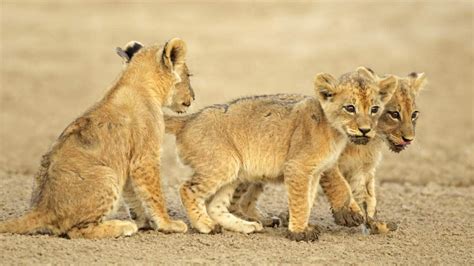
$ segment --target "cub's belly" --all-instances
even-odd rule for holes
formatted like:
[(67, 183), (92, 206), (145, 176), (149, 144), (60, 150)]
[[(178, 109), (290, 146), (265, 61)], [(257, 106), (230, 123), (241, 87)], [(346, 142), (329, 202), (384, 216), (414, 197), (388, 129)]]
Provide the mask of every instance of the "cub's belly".
[(239, 180), (246, 182), (279, 182), (283, 181), (283, 171), (285, 160), (285, 156), (265, 155), (260, 156), (253, 156), (253, 158), (245, 160), (242, 165), (241, 169), (239, 173)]

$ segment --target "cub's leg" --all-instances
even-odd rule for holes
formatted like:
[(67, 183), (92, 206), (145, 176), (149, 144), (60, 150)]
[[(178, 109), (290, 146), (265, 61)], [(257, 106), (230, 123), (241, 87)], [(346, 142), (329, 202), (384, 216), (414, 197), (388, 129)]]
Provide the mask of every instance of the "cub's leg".
[(364, 191), (364, 198), (360, 205), (365, 209), (366, 213), (366, 225), (372, 234), (385, 234), (391, 231), (395, 231), (398, 227), (396, 223), (390, 222), (386, 222), (376, 219), (376, 204), (375, 185), (375, 181), (374, 174), (369, 174), (367, 182)]
[[(317, 177), (313, 177), (310, 186), (309, 202), (309, 206), (313, 206), (317, 196), (318, 188), (319, 183), (317, 181), (320, 179)], [(278, 217), (272, 217), (273, 221), (277, 221), (279, 224), (279, 226), (283, 226), (287, 227), (289, 222), (289, 214), (288, 210), (285, 211), (280, 213)]]
[[(265, 226), (269, 227), (280, 226), (281, 222), (280, 218), (271, 216), (261, 211), (257, 206), (258, 199), (264, 190), (264, 183), (252, 183), (250, 184), (246, 184), (247, 188), (243, 194), (241, 192), (239, 203), (238, 201), (239, 208), (238, 206), (239, 213), (243, 218), (261, 222)], [(240, 186), (235, 190), (238, 191)]]
[(336, 166), (323, 173), (320, 182), (321, 187), (326, 195), (332, 210), (334, 219), (336, 224), (351, 227), (361, 225), (364, 221), (364, 214), (355, 200), (352, 195), (350, 186), (340, 172), (338, 167)]
[(235, 190), (232, 197), (230, 202), (229, 211), (235, 214), (239, 215), (243, 215), (241, 208), (240, 210), (240, 205), (239, 203), (241, 199), (246, 193), (248, 189), (252, 184), (250, 183), (243, 182), (238, 185)]
[(114, 238), (124, 236), (130, 236), (138, 231), (138, 227), (135, 223), (131, 221), (113, 220), (109, 220), (95, 224), (91, 223), (83, 227), (76, 227), (67, 232), (68, 237), (72, 239), (78, 238), (95, 239), (110, 238)]
[(127, 207), (129, 208), (130, 215), (131, 217), (137, 225), (139, 229), (147, 229), (151, 228), (145, 209), (142, 202), (137, 196), (134, 190), (131, 179), (129, 178), (124, 188), (122, 195)]
[(72, 238), (100, 238), (115, 237), (134, 234), (137, 230), (137, 226), (131, 221), (118, 221), (120, 220), (107, 221), (105, 218), (114, 213), (119, 204), (120, 195), (123, 189), (119, 177), (113, 169), (105, 166), (91, 166), (78, 172), (71, 171), (72, 162), (66, 162), (55, 165), (49, 172), (51, 182), (47, 182), (43, 188), (44, 193), (36, 205), (39, 209), (47, 209), (56, 215), (51, 222), (60, 229), (58, 233), (69, 235)]
[(246, 233), (246, 234), (256, 232), (263, 230), (263, 226), (258, 222), (252, 222), (246, 221), (235, 216), (228, 211), (228, 208), (230, 204), (230, 200), (235, 189), (238, 185), (238, 183), (233, 183), (222, 187), (217, 192), (211, 200), (207, 206), (208, 212), (211, 218), (217, 222), (224, 228), (232, 231)]
[(209, 215), (206, 208), (206, 201), (211, 197), (223, 186), (233, 182), (237, 177), (238, 172), (240, 165), (231, 158), (226, 158), (220, 157), (221, 161), (219, 162), (207, 162), (206, 165), (201, 164), (199, 167), (195, 167), (195, 172), (193, 176), (181, 186), (180, 191), (181, 200), (186, 209), (189, 220), (190, 219), (192, 226), (202, 233), (216, 233), (220, 231), (220, 227), (218, 225)]
[[(311, 186), (312, 182), (319, 182), (319, 174), (313, 176), (314, 168), (297, 161), (290, 161), (285, 168), (284, 175), (285, 184), (288, 193), (289, 209), (289, 225), (288, 227), (289, 231), (288, 238), (298, 241), (314, 241), (318, 239), (320, 232), (316, 226), (308, 225), (312, 204), (310, 201), (312, 200), (311, 193)], [(317, 180), (312, 180), (314, 178)]]
[(172, 233), (174, 232), (183, 233), (187, 231), (187, 226), (182, 220), (172, 220), (166, 210), (164, 195), (161, 187), (159, 166), (158, 164), (159, 160), (151, 159), (143, 159), (143, 157), (138, 165), (134, 165), (131, 171), (131, 184), (136, 195), (140, 200), (148, 215), (153, 228), (166, 233)]

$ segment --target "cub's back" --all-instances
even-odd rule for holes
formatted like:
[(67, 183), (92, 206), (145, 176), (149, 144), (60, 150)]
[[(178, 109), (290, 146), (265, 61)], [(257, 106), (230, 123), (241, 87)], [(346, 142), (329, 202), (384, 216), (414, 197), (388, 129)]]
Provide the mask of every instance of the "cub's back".
[(182, 130), (177, 136), (177, 144), (180, 155), (185, 163), (188, 156), (196, 157), (211, 156), (208, 158), (220, 157), (228, 155), (238, 159), (242, 162), (254, 161), (258, 158), (270, 158), (274, 164), (279, 164), (286, 156), (292, 135), (298, 123), (298, 119), (302, 112), (296, 110), (310, 106), (317, 106), (317, 100), (308, 96), (289, 94), (281, 94), (279, 95), (266, 95), (242, 98), (223, 104), (210, 106), (191, 116)]
[(187, 122), (181, 135), (197, 134), (203, 132), (202, 137), (207, 138), (217, 137), (226, 134), (234, 135), (237, 134), (248, 134), (263, 131), (269, 131), (268, 127), (278, 126), (283, 122), (290, 118), (292, 111), (297, 104), (305, 100), (311, 99), (311, 97), (295, 94), (276, 94), (274, 95), (260, 95), (240, 98), (223, 104), (217, 104), (203, 108), (202, 110), (195, 114), (191, 115), (191, 117)]

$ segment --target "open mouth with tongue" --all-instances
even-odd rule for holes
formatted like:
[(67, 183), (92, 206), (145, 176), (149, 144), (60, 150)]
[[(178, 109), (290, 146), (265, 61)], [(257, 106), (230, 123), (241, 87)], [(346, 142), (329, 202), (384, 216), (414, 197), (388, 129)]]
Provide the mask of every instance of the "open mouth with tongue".
[(393, 139), (388, 138), (387, 139), (389, 143), (389, 147), (391, 151), (398, 153), (404, 150), (411, 142), (404, 141), (398, 142), (391, 140)]

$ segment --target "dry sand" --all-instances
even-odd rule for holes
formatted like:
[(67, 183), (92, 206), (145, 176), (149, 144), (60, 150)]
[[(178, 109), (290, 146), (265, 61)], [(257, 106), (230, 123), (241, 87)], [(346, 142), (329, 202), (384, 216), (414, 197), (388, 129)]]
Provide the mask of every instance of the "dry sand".
[[(226, 232), (220, 235), (203, 235), (193, 232), (183, 235), (166, 235), (156, 232), (141, 232), (133, 237), (109, 240), (70, 240), (47, 236), (0, 235), (0, 264), (51, 263), (160, 263), (172, 264), (193, 263), (296, 263), (307, 264), (351, 263), (474, 264), (474, 232), (473, 29), (473, 3), (469, 1), (398, 3), (355, 2), (278, 4), (272, 3), (183, 3), (177, 4), (71, 3), (67, 4), (12, 2), (1, 1), (1, 13), (0, 182), (0, 219), (17, 216), (27, 210), (33, 175), (39, 164), (40, 157), (66, 125), (101, 97), (121, 69), (121, 62), (113, 49), (134, 39), (145, 43), (162, 42), (176, 35), (187, 41), (189, 48), (189, 65), (194, 75), (192, 80), (197, 96), (193, 111), (209, 104), (222, 102), (244, 95), (287, 92), (312, 94), (312, 79), (315, 73), (325, 71), (338, 75), (361, 65), (369, 66), (380, 73), (406, 74), (412, 71), (425, 71), (431, 83), (419, 98), (420, 117), (415, 144), (398, 156), (387, 151), (378, 173), (379, 214), (382, 219), (399, 222), (399, 230), (386, 236), (363, 236), (359, 228), (349, 229), (334, 225), (325, 198), (319, 197), (310, 220), (323, 226), (324, 231), (319, 241), (314, 243), (295, 243), (284, 238), (284, 229), (267, 229), (264, 233), (245, 235)], [(173, 137), (166, 138), (163, 154), (163, 184), (166, 188), (170, 211), (174, 217), (186, 218), (176, 192), (179, 184), (188, 177), (189, 171), (177, 165)], [(260, 205), (269, 212), (278, 213), (286, 208), (286, 197), (282, 187), (275, 186), (268, 189)]]

